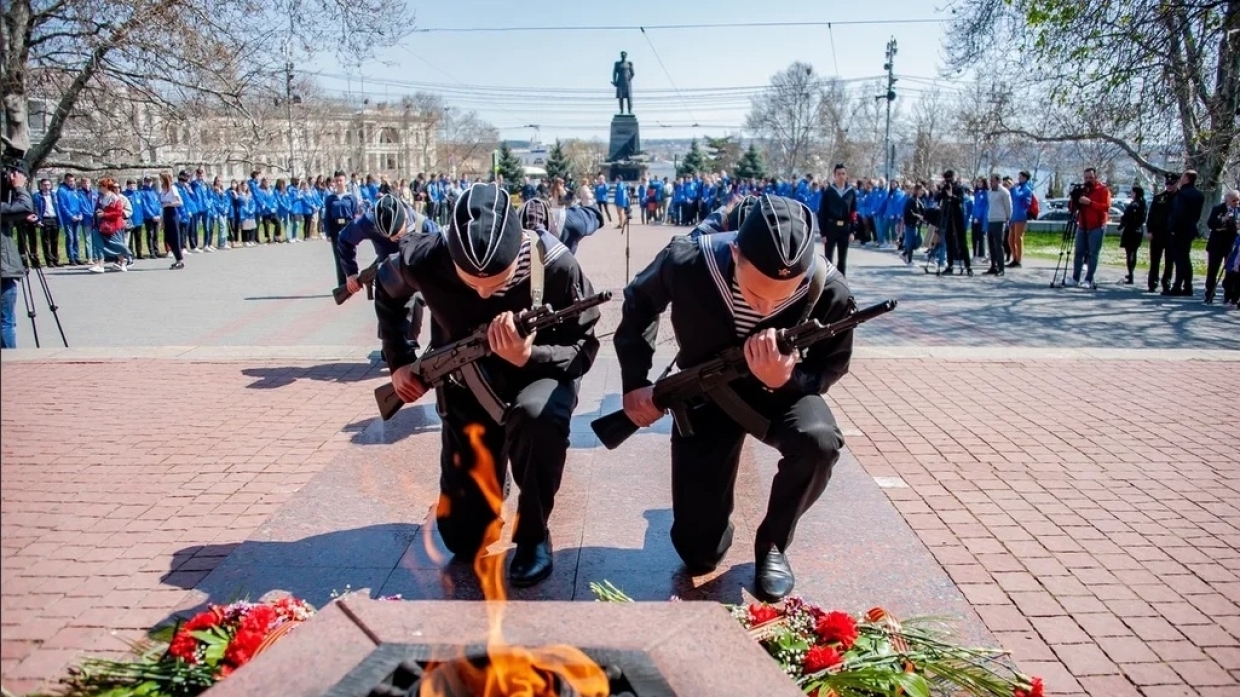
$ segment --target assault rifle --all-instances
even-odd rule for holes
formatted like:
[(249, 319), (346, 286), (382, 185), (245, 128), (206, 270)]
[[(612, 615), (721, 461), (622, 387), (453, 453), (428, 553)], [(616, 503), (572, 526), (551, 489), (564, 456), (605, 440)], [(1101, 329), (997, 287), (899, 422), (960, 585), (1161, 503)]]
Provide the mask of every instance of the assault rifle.
[[(383, 256), (373, 262), (370, 266), (360, 271), (357, 277), (358, 283), (365, 286), (368, 299), (373, 299), (373, 284), (377, 276), (381, 263), (386, 260)], [(347, 284), (333, 289), (332, 294), (336, 304), (340, 305), (350, 298), (352, 294), (349, 290)]]
[[(729, 386), (732, 381), (750, 375), (743, 346), (735, 346), (725, 350), (715, 358), (658, 380), (654, 385), (652, 399), (658, 409), (671, 411), (678, 431), (682, 436), (693, 436), (693, 430), (688, 418), (688, 406), (694, 400), (705, 397), (713, 401), (748, 432), (760, 438), (765, 437), (770, 423), (741, 399)], [(780, 351), (786, 355), (801, 351), (895, 309), (897, 300), (888, 300), (860, 310), (855, 310), (840, 320), (824, 325), (816, 320), (809, 320), (790, 328), (779, 330), (777, 340)], [(590, 426), (607, 449), (614, 449), (639, 430), (622, 409), (595, 419)]]
[[(488, 324), (483, 324), (463, 339), (426, 351), (412, 366), (413, 373), (425, 384), (436, 391), (437, 408), (441, 417), (447, 414), (443, 388), (444, 383), (465, 384), (496, 423), (503, 424), (507, 407), (497, 396), (486, 381), (476, 361), (493, 354), (488, 341)], [(516, 318), (516, 327), (520, 336), (527, 337), (535, 332), (560, 324), (610, 300), (612, 292), (605, 291), (579, 300), (560, 310), (553, 311), (550, 306), (545, 305), (526, 311)], [(382, 419), (389, 420), (404, 404), (391, 382), (375, 388), (375, 396)]]

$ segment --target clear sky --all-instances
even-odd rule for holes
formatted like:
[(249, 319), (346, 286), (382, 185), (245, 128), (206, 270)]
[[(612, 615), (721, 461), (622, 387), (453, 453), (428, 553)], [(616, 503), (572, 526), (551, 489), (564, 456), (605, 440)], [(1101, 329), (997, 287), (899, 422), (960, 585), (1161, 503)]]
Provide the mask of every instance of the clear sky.
[[(752, 94), (774, 74), (798, 59), (812, 64), (820, 74), (852, 80), (882, 76), (886, 42), (894, 36), (898, 42), (897, 91), (908, 100), (930, 87), (942, 62), (944, 23), (849, 24), (855, 22), (945, 18), (949, 16), (927, 0), (884, 0), (879, 3), (829, 1), (817, 3), (726, 0), (632, 0), (620, 3), (501, 2), (497, 0), (463, 0), (456, 2), (415, 3), (418, 30), (490, 27), (537, 27), (536, 31), (485, 32), (413, 31), (397, 45), (360, 66), (347, 66), (322, 58), (304, 65), (331, 94), (392, 100), (419, 90), (440, 93), (452, 109), (473, 110), (500, 129), (502, 138), (605, 138), (617, 105), (610, 82), (612, 65), (623, 49), (634, 64), (634, 112), (642, 124), (642, 138), (718, 135), (739, 132)], [(654, 25), (751, 23), (789, 22), (794, 26), (672, 29)], [(645, 33), (636, 29), (573, 29), (601, 25), (647, 26)], [(833, 22), (833, 26), (803, 26), (802, 22)]]

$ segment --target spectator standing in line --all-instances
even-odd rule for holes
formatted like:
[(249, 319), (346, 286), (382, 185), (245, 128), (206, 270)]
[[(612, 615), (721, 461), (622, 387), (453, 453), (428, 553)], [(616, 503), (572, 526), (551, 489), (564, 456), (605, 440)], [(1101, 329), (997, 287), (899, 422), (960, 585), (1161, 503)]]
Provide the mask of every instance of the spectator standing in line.
[(1013, 204), (1011, 194), (1001, 186), (999, 175), (991, 175), (989, 188), (986, 198), (987, 239), (990, 262), (990, 267), (985, 273), (989, 275), (1004, 276), (1005, 268), (1003, 262), (1003, 242), (1007, 223), (1011, 220), (1013, 213)]
[(41, 228), (41, 237), (44, 260), (47, 265), (53, 267), (62, 266), (59, 259), (60, 233), (56, 194), (53, 190), (51, 180), (46, 178), (39, 181), (40, 190), (33, 198), (36, 215), (40, 221), (36, 224)]
[(160, 201), (162, 210), (164, 241), (171, 251), (174, 257), (174, 262), (170, 268), (176, 270), (184, 268), (182, 252), (182, 219), (187, 217), (184, 211), (184, 204), (179, 189), (173, 184), (171, 172), (160, 173)]
[(1178, 188), (1180, 174), (1168, 173), (1165, 177), (1165, 187), (1163, 191), (1153, 196), (1148, 212), (1146, 237), (1150, 242), (1150, 269), (1147, 281), (1147, 291), (1151, 293), (1156, 292), (1161, 287), (1162, 291), (1169, 291), (1174, 265), (1173, 252), (1169, 244), (1170, 236), (1168, 227), (1170, 220), (1170, 209)]
[[(1008, 237), (1008, 244), (1010, 249), (1011, 261), (1006, 267), (1010, 268), (1020, 268), (1023, 257), (1023, 240), (1028, 219), (1029, 209), (1032, 204), (1034, 193), (1030, 182), (1031, 176), (1028, 171), (1021, 171), (1018, 175), (1018, 181), (1010, 190), (1012, 201), (1012, 212), (1011, 227)], [(1091, 275), (1093, 270), (1091, 266)]]
[(1138, 185), (1134, 185), (1131, 190), (1131, 201), (1126, 205), (1120, 221), (1120, 230), (1121, 234), (1120, 247), (1125, 250), (1127, 274), (1123, 283), (1130, 286), (1134, 283), (1134, 272), (1137, 260), (1138, 252), (1144, 236), (1144, 223), (1147, 214), (1145, 196), (1143, 188)]
[(1193, 270), (1191, 260), (1191, 249), (1193, 241), (1199, 236), (1198, 227), (1204, 205), (1204, 195), (1196, 188), (1197, 172), (1188, 169), (1181, 177), (1177, 194), (1171, 203), (1169, 221), (1170, 242), (1175, 263), (1175, 277), (1172, 289), (1162, 295), (1189, 297), (1193, 295), (1192, 286)]
[(1220, 269), (1235, 245), (1237, 237), (1237, 225), (1240, 220), (1240, 191), (1232, 190), (1226, 193), (1223, 201), (1212, 209), (1208, 220), (1209, 236), (1207, 243), (1207, 274), (1205, 282), (1205, 304), (1213, 304)]
[(79, 240), (83, 231), (83, 214), (81, 208), (81, 199), (77, 192), (76, 180), (73, 174), (65, 174), (56, 192), (56, 201), (59, 225), (66, 238), (67, 263), (71, 266), (81, 266), (83, 257), (85, 240)]

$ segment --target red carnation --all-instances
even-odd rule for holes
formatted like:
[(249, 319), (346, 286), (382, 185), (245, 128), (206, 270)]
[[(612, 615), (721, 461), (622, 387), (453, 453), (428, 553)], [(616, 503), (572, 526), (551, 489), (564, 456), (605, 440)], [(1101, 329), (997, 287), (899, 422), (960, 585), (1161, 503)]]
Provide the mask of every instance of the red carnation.
[(1044, 686), (1042, 678), (1038, 677), (1033, 677), (1030, 681), (1027, 686), (1017, 686), (1014, 690), (1014, 697), (1044, 697)]
[(182, 629), (189, 632), (207, 629), (215, 626), (218, 620), (218, 615), (214, 612), (209, 610), (197, 614), (183, 625)]
[(234, 667), (240, 667), (252, 659), (265, 637), (264, 633), (245, 629), (240, 629), (228, 645), (223, 659)]
[(807, 653), (804, 662), (804, 671), (809, 674), (818, 673), (839, 664), (843, 662), (843, 657), (833, 648), (829, 646), (813, 646)]
[(198, 642), (187, 630), (183, 629), (177, 632), (169, 646), (168, 653), (172, 656), (180, 659), (188, 663), (196, 663)]
[(748, 611), (749, 622), (753, 626), (758, 626), (774, 620), (780, 618), (780, 611), (769, 605), (754, 603), (749, 606)]
[(822, 640), (828, 642), (839, 642), (845, 651), (851, 648), (859, 636), (857, 625), (853, 618), (846, 613), (833, 611), (818, 619), (814, 630)]
[(242, 618), (239, 624), (239, 630), (247, 630), (265, 634), (271, 627), (278, 618), (276, 611), (271, 607), (267, 605), (258, 605), (251, 608)]

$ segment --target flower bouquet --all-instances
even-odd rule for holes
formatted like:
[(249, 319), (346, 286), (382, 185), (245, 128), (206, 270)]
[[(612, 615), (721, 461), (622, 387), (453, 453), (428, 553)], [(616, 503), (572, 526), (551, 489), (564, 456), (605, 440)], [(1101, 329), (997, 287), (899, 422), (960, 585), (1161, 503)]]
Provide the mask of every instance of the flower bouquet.
[[(858, 618), (840, 611), (829, 611), (798, 598), (787, 598), (776, 605), (758, 602), (726, 606), (733, 616), (806, 694), (815, 697), (928, 697), (933, 694), (985, 697), (1044, 697), (1042, 679), (1014, 672), (1004, 660), (1008, 652), (999, 649), (963, 647), (950, 642), (951, 634), (941, 620), (930, 618), (911, 619), (901, 622), (879, 607)], [(632, 602), (619, 590), (607, 582), (590, 586), (600, 601)]]
[(214, 605), (183, 623), (154, 634), (155, 639), (133, 645), (137, 660), (122, 661), (89, 657), (65, 679), (62, 694), (68, 697), (190, 697), (201, 693), (246, 663), (314, 614), (314, 609), (303, 600), (288, 597), (261, 603), (239, 602), (224, 606)]

